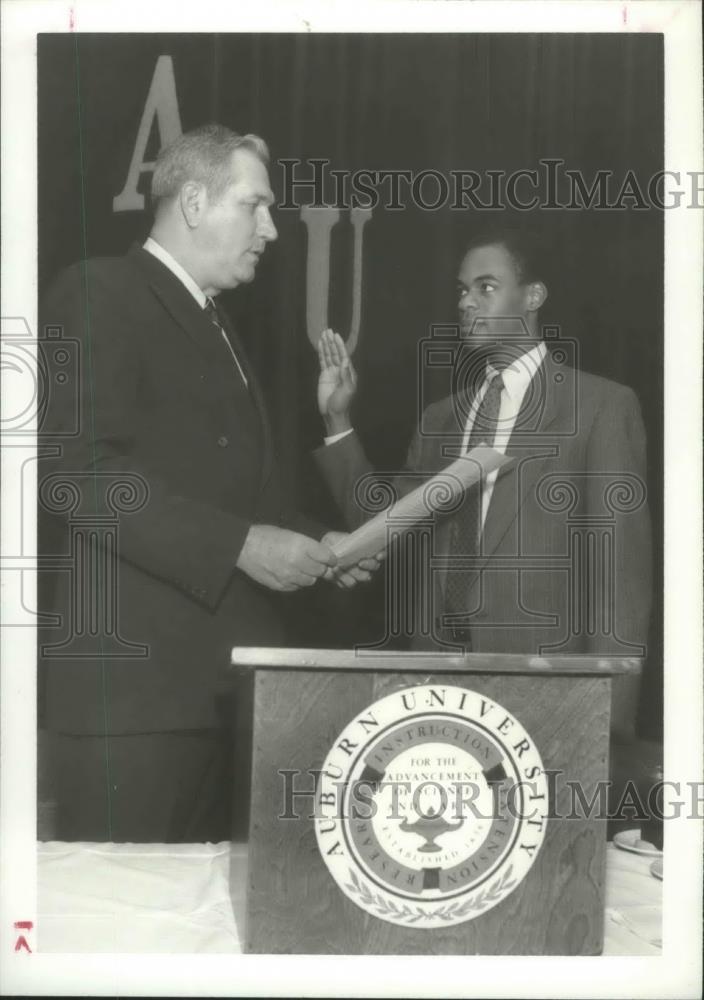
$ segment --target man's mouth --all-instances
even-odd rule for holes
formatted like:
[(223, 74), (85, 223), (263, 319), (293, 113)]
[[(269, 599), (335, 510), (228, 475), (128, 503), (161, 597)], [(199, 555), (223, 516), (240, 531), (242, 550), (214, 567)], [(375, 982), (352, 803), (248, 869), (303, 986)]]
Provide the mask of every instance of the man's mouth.
[(473, 314), (464, 313), (460, 315), (460, 325), (463, 330), (469, 332), (481, 322), (481, 318)]

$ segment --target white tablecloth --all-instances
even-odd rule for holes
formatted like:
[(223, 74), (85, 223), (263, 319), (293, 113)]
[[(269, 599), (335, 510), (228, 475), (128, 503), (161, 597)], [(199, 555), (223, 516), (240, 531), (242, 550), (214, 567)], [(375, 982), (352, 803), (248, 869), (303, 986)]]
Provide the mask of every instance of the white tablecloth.
[[(38, 844), (38, 951), (57, 953), (240, 953), (242, 943), (237, 930), (243, 927), (246, 877), (246, 846), (231, 843), (180, 845), (101, 844), (48, 842)], [(661, 943), (661, 883), (650, 874), (652, 859), (624, 852), (609, 844), (607, 848), (604, 955), (659, 955)]]

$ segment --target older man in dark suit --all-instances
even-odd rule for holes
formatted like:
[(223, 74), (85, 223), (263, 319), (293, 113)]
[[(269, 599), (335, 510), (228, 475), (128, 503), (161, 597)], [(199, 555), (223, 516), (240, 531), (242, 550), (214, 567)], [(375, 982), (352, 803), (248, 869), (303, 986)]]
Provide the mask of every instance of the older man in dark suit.
[[(420, 567), (432, 577), (416, 589), (429, 595), (431, 606), (416, 616), (412, 644), (416, 649), (449, 645), (470, 651), (539, 654), (575, 653), (644, 656), (651, 599), (650, 527), (645, 488), (645, 437), (638, 403), (632, 390), (569, 365), (566, 350), (550, 352), (541, 337), (538, 315), (547, 295), (544, 255), (536, 235), (507, 228), (476, 234), (467, 247), (458, 271), (459, 329), (465, 360), (456, 360), (457, 390), (423, 412), (408, 457), (404, 477), (396, 483), (399, 491), (442, 468), (478, 444), (489, 444), (513, 460), (468, 490), (459, 511), (436, 521), (432, 550), (435, 568)], [(350, 421), (349, 408), (356, 389), (356, 375), (339, 336), (326, 330), (320, 340), (319, 406), (329, 434), (317, 455), (318, 461), (351, 527), (364, 517), (355, 499), (357, 483), (371, 471)], [(614, 682), (613, 726), (626, 736), (633, 729), (638, 679), (617, 677)], [(423, 633), (418, 626), (425, 620), (434, 625)]]
[[(183, 136), (160, 153), (153, 176), (154, 227), (148, 240), (121, 258), (88, 260), (71, 267), (56, 280), (43, 303), (42, 323), (81, 343), (73, 394), (80, 402), (80, 432), (72, 437), (70, 406), (59, 403), (48, 413), (44, 427), (61, 443), (61, 458), (43, 463), (42, 496), (49, 509), (66, 482), (76, 487), (80, 515), (99, 515), (122, 488), (140, 498), (119, 518), (115, 572), (94, 573), (92, 588), (81, 587), (82, 566), (108, 564), (110, 557), (95, 536), (75, 557), (72, 573), (58, 573), (49, 610), (59, 614), (65, 631), (43, 633), (44, 722), (50, 733), (51, 792), (58, 805), (56, 836), (60, 839), (165, 841), (229, 838), (233, 778), (246, 787), (249, 691), (242, 680), (239, 691), (240, 746), (236, 777), (232, 765), (229, 654), (232, 645), (282, 645), (284, 638), (278, 596), (334, 575), (333, 533), (326, 533), (289, 509), (282, 489), (260, 390), (237, 335), (214, 301), (219, 292), (251, 281), (266, 244), (275, 239), (265, 142), (255, 136), (240, 136), (220, 126), (207, 126)], [(114, 625), (107, 640), (89, 627), (98, 607)], [(343, 586), (369, 576), (372, 561), (336, 577)], [(237, 833), (244, 833), (246, 789), (239, 792)]]

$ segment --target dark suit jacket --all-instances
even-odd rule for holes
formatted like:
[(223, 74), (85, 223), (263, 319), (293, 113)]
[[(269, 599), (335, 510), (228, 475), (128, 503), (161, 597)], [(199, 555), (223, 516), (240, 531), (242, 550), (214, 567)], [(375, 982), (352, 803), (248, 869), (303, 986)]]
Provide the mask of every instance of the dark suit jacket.
[[(284, 636), (276, 596), (234, 567), (251, 523), (285, 525), (313, 533), (311, 525), (286, 510), (258, 382), (237, 345), (249, 382), (248, 391), (221, 336), (180, 281), (150, 253), (136, 246), (124, 258), (87, 260), (68, 269), (55, 282), (44, 302), (42, 324), (63, 327), (63, 337), (78, 340), (80, 373), (70, 373), (79, 400), (80, 432), (71, 437), (71, 392), (48, 409), (44, 429), (68, 436), (44, 440), (61, 444), (62, 454), (40, 463), (45, 499), (51, 496), (52, 475), (74, 480), (81, 499), (71, 516), (111, 514), (106, 489), (126, 477), (133, 486), (111, 494), (112, 507), (129, 504), (129, 490), (141, 483), (145, 494), (139, 510), (112, 514), (118, 533), (115, 579), (90, 588), (82, 587), (80, 569), (55, 571), (49, 609), (63, 618), (63, 627), (43, 630), (46, 689), (46, 724), (56, 730), (75, 733), (123, 733), (207, 727), (218, 722), (214, 696), (230, 686), (229, 655), (232, 645), (283, 644)], [(112, 607), (115, 587), (114, 635), (91, 637), (88, 623), (96, 597)], [(86, 560), (107, 558), (102, 543), (76, 553), (76, 567), (87, 566)], [(68, 553), (72, 544), (64, 515), (63, 552)]]
[[(638, 403), (631, 389), (555, 362), (549, 353), (527, 392), (506, 452), (514, 460), (499, 471), (483, 530), (481, 557), (467, 594), (467, 610), (473, 651), (529, 653), (592, 653), (641, 656), (646, 639), (651, 597), (650, 524), (645, 492), (645, 437)], [(426, 409), (408, 455), (407, 469), (420, 477), (403, 477), (399, 493), (445, 467), (460, 454), (467, 409), (456, 397), (448, 397)], [(358, 438), (353, 434), (316, 452), (317, 461), (351, 528), (363, 517), (354, 498), (355, 485), (370, 469)], [(450, 543), (450, 517), (438, 520), (433, 534), (432, 618), (443, 613), (446, 574), (454, 555)], [(419, 649), (435, 645), (416, 631), (412, 644)], [(584, 569), (588, 554), (592, 570)], [(462, 517), (462, 507), (451, 516)]]

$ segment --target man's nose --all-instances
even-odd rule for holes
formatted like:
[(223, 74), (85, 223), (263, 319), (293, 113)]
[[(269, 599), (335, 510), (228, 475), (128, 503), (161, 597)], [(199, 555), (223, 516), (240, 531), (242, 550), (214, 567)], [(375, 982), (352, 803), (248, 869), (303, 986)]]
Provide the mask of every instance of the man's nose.
[(259, 214), (258, 227), (258, 232), (260, 237), (267, 241), (273, 241), (277, 239), (278, 233), (271, 216), (269, 209), (263, 205)]
[(464, 290), (459, 297), (459, 309), (462, 310), (472, 309), (476, 308), (476, 303), (470, 290)]

